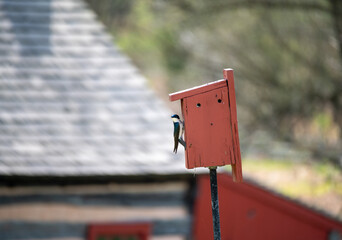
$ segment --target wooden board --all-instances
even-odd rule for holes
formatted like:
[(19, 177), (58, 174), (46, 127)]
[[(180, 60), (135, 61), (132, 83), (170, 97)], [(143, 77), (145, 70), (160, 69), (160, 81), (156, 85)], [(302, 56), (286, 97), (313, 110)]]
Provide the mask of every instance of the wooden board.
[(231, 69), (225, 69), (223, 72), (224, 77), (226, 80), (228, 84), (230, 106), (231, 124), (233, 140), (234, 158), (236, 161), (232, 164), (232, 168), (233, 180), (236, 182), (240, 182), (243, 180), (242, 173), (242, 165), (239, 138), (238, 129), (237, 112), (236, 101), (235, 88), (233, 72)]
[(186, 164), (187, 168), (221, 166), (231, 164), (233, 152), (232, 132), (229, 124), (230, 122), (228, 91), (226, 87), (220, 88), (184, 99), (183, 104), (185, 125), (186, 133), (185, 140), (187, 144), (186, 158), (187, 160)]
[(169, 94), (169, 99), (170, 101), (174, 101), (182, 99), (206, 92), (219, 88), (227, 86), (226, 85), (226, 81), (224, 80), (219, 80), (199, 86), (189, 89), (181, 91), (175, 93)]

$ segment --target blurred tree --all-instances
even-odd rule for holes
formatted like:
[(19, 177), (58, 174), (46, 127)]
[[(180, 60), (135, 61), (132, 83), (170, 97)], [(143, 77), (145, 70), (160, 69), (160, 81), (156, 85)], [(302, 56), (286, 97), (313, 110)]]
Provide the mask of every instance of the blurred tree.
[[(342, 56), (342, 1), (338, 0), (310, 1), (293, 1), (261, 0), (229, 1), (218, 0), (214, 1), (203, 1), (199, 5), (197, 1), (189, 0), (178, 0), (176, 4), (187, 12), (195, 15), (212, 14), (216, 15), (224, 13), (229, 14), (231, 11), (244, 8), (262, 8), (264, 16), (260, 18), (260, 22), (267, 28), (270, 34), (273, 39), (265, 40), (261, 40), (264, 35), (259, 37), (261, 45), (265, 44), (266, 46), (259, 46), (264, 50), (262, 54), (270, 61), (273, 56), (274, 58), (271, 64), (278, 64), (279, 59), (285, 58), (283, 54), (289, 54), (307, 68), (327, 79), (330, 83), (316, 84), (318, 88), (307, 89), (307, 99), (317, 99), (321, 108), (328, 105), (334, 109), (333, 114), (336, 123), (342, 130), (342, 80), (341, 76)], [(330, 71), (329, 66), (325, 67), (323, 61), (330, 58), (327, 56), (321, 57), (328, 48), (317, 46), (321, 43), (314, 39), (320, 39), (320, 34), (325, 34), (326, 38), (334, 36), (326, 30), (330, 29), (326, 25), (324, 29), (320, 29), (319, 22), (315, 18), (314, 13), (317, 16), (330, 17), (332, 23), (330, 28), (334, 31), (334, 35), (338, 46), (333, 46), (333, 51), (337, 48), (340, 55), (339, 58), (341, 65), (336, 67), (338, 71)], [(284, 84), (287, 86), (281, 86), (279, 77), (273, 76), (276, 73), (266, 73), (265, 63), (259, 70), (263, 71), (261, 80), (265, 82), (267, 86), (286, 89), (289, 81)], [(309, 16), (315, 21), (309, 22), (309, 26), (315, 26), (314, 32), (308, 32), (304, 24), (306, 20), (295, 17), (298, 12), (311, 12)], [(295, 40), (302, 40), (305, 44), (314, 45), (311, 47), (318, 49), (316, 56), (306, 56), (305, 46), (296, 46)], [(284, 104), (289, 106), (290, 101), (283, 101), (280, 97), (279, 99), (283, 104), (276, 104), (277, 110), (284, 111), (286, 115), (289, 109), (278, 109)], [(300, 35), (306, 32), (316, 38), (306, 38)], [(274, 49), (279, 47), (288, 52), (277, 55), (281, 50), (279, 52)], [(278, 66), (272, 66), (271, 72), (276, 71)], [(291, 67), (291, 63), (286, 63), (282, 65)], [(255, 69), (251, 72), (254, 74), (259, 69)], [(330, 92), (327, 86), (320, 86), (323, 85), (330, 85)], [(244, 55), (240, 51), (237, 55)], [(284, 32), (284, 27), (289, 29)], [(329, 39), (323, 39), (328, 43)], [(326, 87), (327, 91), (321, 90)], [(294, 81), (301, 81), (298, 78)], [(308, 112), (313, 112), (310, 108)], [(300, 16), (302, 18), (308, 16)], [(287, 24), (288, 20), (291, 24)], [(253, 37), (252, 41), (256, 41)], [(289, 42), (287, 38), (291, 38)], [(248, 60), (245, 57), (244, 61)], [(294, 16), (295, 21), (292, 20)], [(310, 88), (310, 86), (305, 87)]]
[(182, 89), (217, 79), (222, 78), (221, 72), (224, 67), (234, 67), (237, 80), (237, 94), (239, 106), (239, 120), (249, 132), (259, 126), (263, 126), (282, 137), (308, 146), (316, 153), (337, 162), (341, 158), (342, 114), (342, 0), (210, 0), (177, 0), (173, 1), (157, 0), (87, 0), (98, 13), (101, 19), (112, 31), (120, 47), (129, 54), (155, 87), (161, 82), (168, 87), (165, 93)]

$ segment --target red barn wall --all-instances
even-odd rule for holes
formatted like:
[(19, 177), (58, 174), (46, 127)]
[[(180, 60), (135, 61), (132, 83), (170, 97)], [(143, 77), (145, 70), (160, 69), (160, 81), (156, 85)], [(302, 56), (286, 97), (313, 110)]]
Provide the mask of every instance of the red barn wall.
[[(219, 174), (218, 179), (219, 201), (222, 240), (232, 240), (236, 239), (243, 240), (251, 239), (256, 240), (271, 240), (275, 239), (280, 240), (292, 240), (301, 239), (320, 240), (327, 239), (331, 231), (338, 231), (342, 237), (342, 223), (331, 219), (290, 200), (283, 198), (249, 183), (233, 183), (232, 178), (226, 174)], [(200, 176), (198, 179), (198, 190), (195, 207), (194, 234), (194, 239), (199, 240), (208, 240), (213, 239), (213, 231), (211, 210), (210, 189), (209, 176)]]

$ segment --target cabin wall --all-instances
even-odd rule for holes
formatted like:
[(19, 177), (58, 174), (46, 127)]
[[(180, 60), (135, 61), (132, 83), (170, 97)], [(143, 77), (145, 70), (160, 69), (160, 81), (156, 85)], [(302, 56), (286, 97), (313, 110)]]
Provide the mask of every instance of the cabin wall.
[(16, 187), (0, 187), (0, 240), (31, 240), (35, 239), (64, 240), (79, 240), (87, 239), (87, 233), (90, 225), (114, 223), (150, 223), (152, 227), (152, 240), (171, 240), (190, 239), (192, 222), (191, 211), (189, 207), (191, 185), (188, 181), (178, 181), (174, 182), (152, 183), (107, 184), (74, 186)]

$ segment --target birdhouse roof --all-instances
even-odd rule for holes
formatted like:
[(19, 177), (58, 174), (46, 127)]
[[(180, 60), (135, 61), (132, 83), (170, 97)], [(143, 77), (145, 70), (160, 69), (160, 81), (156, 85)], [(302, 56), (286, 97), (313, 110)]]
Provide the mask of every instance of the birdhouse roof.
[(188, 97), (190, 97), (196, 95), (213, 90), (219, 88), (227, 86), (227, 83), (225, 79), (224, 79), (209, 83), (199, 86), (181, 91), (174, 93), (173, 93), (169, 95), (169, 99), (170, 101), (174, 101)]
[(82, 0), (51, 0), (47, 1), (3, 0), (0, 4), (0, 117), (0, 176), (82, 176), (115, 175), (172, 174), (186, 173), (182, 151), (175, 156), (172, 152), (173, 145), (171, 113), (161, 100), (148, 88), (145, 80), (131, 63), (129, 59), (113, 45), (111, 37), (104, 31), (104, 26), (97, 21), (94, 14)]

